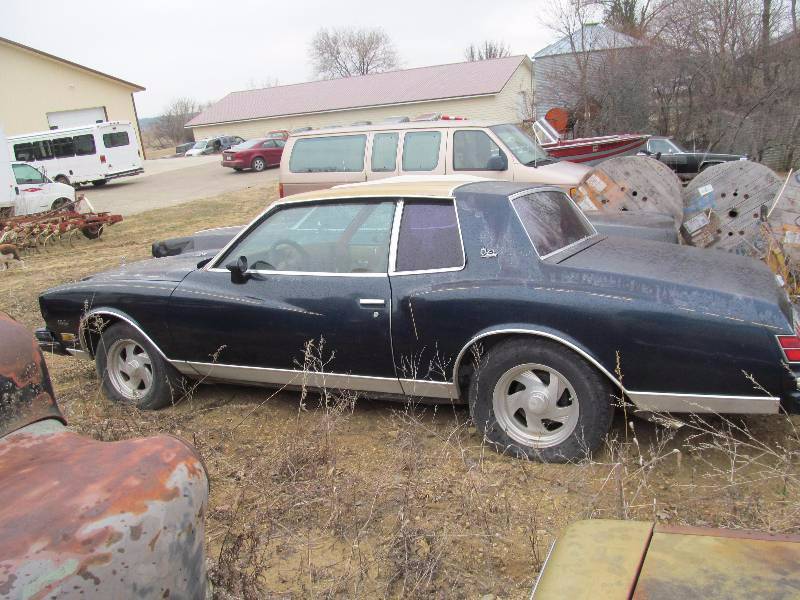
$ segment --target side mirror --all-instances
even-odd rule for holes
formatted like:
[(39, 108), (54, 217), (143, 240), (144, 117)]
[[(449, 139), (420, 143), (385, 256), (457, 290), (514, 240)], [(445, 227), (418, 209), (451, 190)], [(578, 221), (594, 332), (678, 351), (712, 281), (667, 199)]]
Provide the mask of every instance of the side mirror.
[(494, 156), (489, 159), (487, 166), (489, 170), (500, 171), (504, 171), (508, 169), (508, 163), (507, 156), (502, 151), (498, 156)]
[(656, 160), (660, 160), (662, 155), (662, 153), (661, 152), (657, 152), (655, 155)]
[(232, 283), (239, 284), (245, 283), (251, 276), (247, 273), (248, 265), (247, 260), (245, 256), (239, 256), (239, 258), (234, 262), (227, 264), (226, 267), (231, 274), (231, 279)]

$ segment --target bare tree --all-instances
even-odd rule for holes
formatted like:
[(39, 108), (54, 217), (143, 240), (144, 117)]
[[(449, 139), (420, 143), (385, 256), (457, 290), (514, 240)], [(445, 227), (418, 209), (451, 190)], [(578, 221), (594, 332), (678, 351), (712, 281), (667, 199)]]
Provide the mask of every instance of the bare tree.
[(323, 79), (332, 79), (383, 72), (397, 68), (398, 64), (397, 52), (392, 41), (382, 28), (360, 28), (330, 29), (322, 28), (316, 32), (310, 45), (309, 53), (315, 75)]
[(478, 44), (472, 43), (466, 48), (464, 54), (466, 59), (471, 62), (499, 58), (507, 57), (511, 55), (510, 49), (503, 41), (485, 40)]
[(267, 88), (276, 87), (280, 85), (278, 78), (269, 76), (257, 80), (251, 77), (248, 81), (247, 89), (251, 90), (258, 89), (262, 89)]
[(167, 107), (164, 112), (157, 120), (154, 127), (154, 134), (157, 142), (162, 146), (179, 144), (193, 139), (190, 131), (184, 128), (185, 124), (201, 110), (201, 105), (191, 98), (185, 97), (173, 100)]

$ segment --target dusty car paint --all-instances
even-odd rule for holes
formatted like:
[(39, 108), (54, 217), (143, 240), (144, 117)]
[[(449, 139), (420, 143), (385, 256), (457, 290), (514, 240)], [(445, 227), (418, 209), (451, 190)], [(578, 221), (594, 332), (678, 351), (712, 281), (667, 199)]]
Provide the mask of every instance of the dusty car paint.
[(76, 598), (205, 598), (207, 588), (204, 543), (204, 517), (207, 509), (208, 487), (206, 472), (197, 451), (179, 438), (168, 435), (114, 442), (99, 442), (69, 431), (56, 404), (45, 361), (31, 333), (0, 312), (0, 512), (0, 597), (13, 599)]

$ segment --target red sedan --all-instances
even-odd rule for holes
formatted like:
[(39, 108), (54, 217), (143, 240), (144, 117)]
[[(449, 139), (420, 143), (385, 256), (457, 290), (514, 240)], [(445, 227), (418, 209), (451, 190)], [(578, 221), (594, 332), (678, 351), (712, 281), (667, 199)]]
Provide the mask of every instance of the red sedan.
[(270, 166), (279, 166), (285, 142), (281, 139), (271, 139), (259, 138), (244, 142), (223, 152), (222, 166), (229, 167), (239, 171), (249, 168), (259, 172)]

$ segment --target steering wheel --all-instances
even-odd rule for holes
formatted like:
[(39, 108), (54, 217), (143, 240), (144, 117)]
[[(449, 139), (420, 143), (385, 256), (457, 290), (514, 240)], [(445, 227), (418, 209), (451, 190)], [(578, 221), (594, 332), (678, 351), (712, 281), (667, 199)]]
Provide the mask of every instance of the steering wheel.
[(278, 239), (269, 250), (270, 256), (274, 258), (275, 268), (278, 270), (296, 270), (309, 258), (309, 254), (302, 246), (290, 239)]

